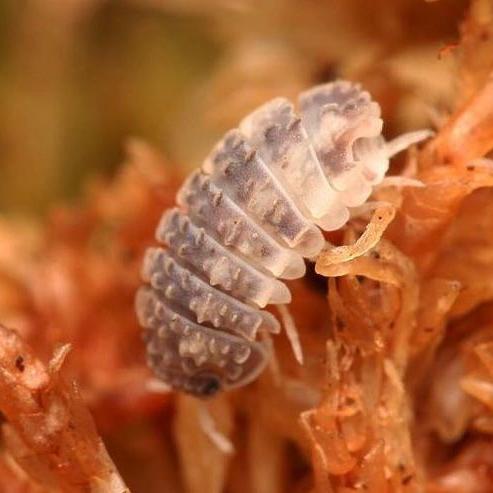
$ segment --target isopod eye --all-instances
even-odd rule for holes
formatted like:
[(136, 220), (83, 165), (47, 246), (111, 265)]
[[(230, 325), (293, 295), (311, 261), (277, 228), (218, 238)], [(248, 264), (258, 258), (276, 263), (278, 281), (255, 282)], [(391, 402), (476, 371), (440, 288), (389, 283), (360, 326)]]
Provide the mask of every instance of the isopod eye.
[(221, 389), (221, 385), (219, 380), (216, 376), (209, 374), (202, 374), (202, 375), (195, 377), (193, 383), (193, 393), (200, 397), (205, 397), (203, 398), (211, 397), (217, 393)]

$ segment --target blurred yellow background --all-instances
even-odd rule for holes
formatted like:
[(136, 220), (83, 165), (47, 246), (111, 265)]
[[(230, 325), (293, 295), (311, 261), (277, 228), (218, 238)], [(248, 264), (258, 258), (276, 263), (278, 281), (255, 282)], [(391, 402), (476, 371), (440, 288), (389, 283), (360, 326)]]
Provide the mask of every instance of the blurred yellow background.
[(0, 201), (3, 211), (8, 208), (24, 212), (38, 211), (54, 200), (74, 196), (87, 176), (95, 172), (110, 172), (122, 159), (122, 142), (129, 136), (141, 136), (160, 147), (172, 157), (175, 151), (171, 139), (174, 122), (181, 117), (181, 113), (194, 86), (206, 77), (221, 50), (198, 16), (168, 12), (136, 3), (62, 0), (15, 1), (0, 3), (0, 82), (1, 130)]
[[(425, 92), (433, 104), (450, 89), (439, 77), (445, 63), (437, 64), (436, 54), (442, 45), (457, 38), (457, 19), (461, 18), (467, 2), (460, 0), (425, 1), (345, 0), (281, 0), (254, 1), (242, 0), (119, 0), (0, 0), (0, 142), (2, 154), (0, 165), (0, 210), (24, 213), (43, 212), (51, 202), (76, 197), (89, 175), (112, 172), (122, 160), (125, 139), (132, 136), (140, 137), (154, 145), (175, 165), (196, 166), (216, 137), (256, 104), (276, 95), (293, 95), (304, 86), (339, 76), (363, 79), (367, 67), (382, 64), (382, 78), (389, 70), (401, 74), (405, 84), (412, 83)], [(414, 71), (416, 57), (423, 60), (421, 73)], [(403, 121), (419, 124), (407, 115)], [(424, 114), (415, 105), (415, 114)], [(404, 48), (412, 45), (411, 53)]]

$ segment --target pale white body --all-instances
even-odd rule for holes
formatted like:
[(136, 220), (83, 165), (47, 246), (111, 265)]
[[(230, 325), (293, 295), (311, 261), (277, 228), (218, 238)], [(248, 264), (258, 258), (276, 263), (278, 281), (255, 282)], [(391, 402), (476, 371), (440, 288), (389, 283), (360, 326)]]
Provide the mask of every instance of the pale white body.
[(349, 220), (351, 209), (365, 204), (375, 185), (381, 183), (387, 171), (391, 155), (428, 136), (428, 131), (409, 133), (387, 144), (381, 135), (382, 123), (379, 105), (358, 85), (343, 80), (313, 88), (302, 93), (298, 100), (299, 117), (289, 101), (279, 98), (267, 103), (245, 118), (237, 128), (227, 133), (206, 159), (201, 170), (193, 173), (178, 192), (177, 201), (179, 207), (166, 212), (157, 230), (157, 238), (166, 248), (149, 248), (144, 262), (143, 277), (148, 284), (138, 291), (136, 305), (139, 321), (145, 329), (149, 363), (159, 377), (173, 387), (203, 397), (248, 383), (262, 371), (269, 357), (269, 345), (255, 340), (259, 331), (279, 332), (279, 323), (271, 314), (261, 309), (269, 304), (288, 304), (291, 300), (289, 289), (280, 279), (301, 278), (305, 272), (304, 258), (316, 257), (325, 245), (321, 229), (328, 231), (341, 228)]

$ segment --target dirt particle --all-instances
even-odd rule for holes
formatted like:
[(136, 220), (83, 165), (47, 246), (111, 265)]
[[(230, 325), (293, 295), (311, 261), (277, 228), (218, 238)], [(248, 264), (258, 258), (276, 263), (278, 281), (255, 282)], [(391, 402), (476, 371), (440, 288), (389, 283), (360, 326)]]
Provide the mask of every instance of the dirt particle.
[(25, 369), (25, 365), (23, 356), (20, 355), (19, 354), (15, 360), (15, 365), (17, 369), (21, 372), (23, 372)]

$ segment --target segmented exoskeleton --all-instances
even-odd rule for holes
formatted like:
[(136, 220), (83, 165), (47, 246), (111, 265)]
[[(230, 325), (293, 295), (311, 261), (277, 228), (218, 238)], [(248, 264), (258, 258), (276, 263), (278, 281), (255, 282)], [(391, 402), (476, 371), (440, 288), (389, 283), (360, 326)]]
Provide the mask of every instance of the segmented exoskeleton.
[(311, 88), (300, 95), (297, 114), (289, 100), (279, 98), (265, 104), (244, 119), (237, 128), (228, 132), (208, 156), (200, 170), (193, 173), (178, 192), (176, 208), (165, 212), (156, 232), (157, 240), (165, 246), (147, 249), (142, 275), (147, 284), (139, 289), (136, 301), (138, 318), (145, 331), (149, 365), (159, 377), (172, 387), (203, 397), (212, 395), (221, 389), (229, 389), (245, 385), (259, 375), (268, 360), (270, 347), (266, 340), (257, 340), (260, 332), (279, 333), (280, 325), (273, 315), (261, 309), (269, 304), (288, 304), (291, 299), (290, 291), (280, 279), (295, 279), (305, 275), (305, 259), (317, 256), (325, 245), (321, 229), (328, 231), (339, 229), (349, 220), (351, 209), (362, 205), (369, 197), (374, 186), (382, 182), (393, 154), (428, 136), (427, 130), (406, 134), (388, 143), (383, 139), (379, 105), (356, 83), (339, 81)]

